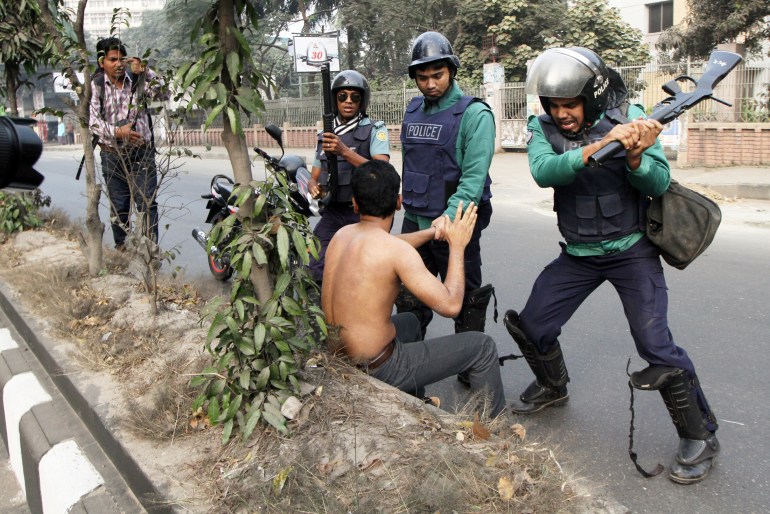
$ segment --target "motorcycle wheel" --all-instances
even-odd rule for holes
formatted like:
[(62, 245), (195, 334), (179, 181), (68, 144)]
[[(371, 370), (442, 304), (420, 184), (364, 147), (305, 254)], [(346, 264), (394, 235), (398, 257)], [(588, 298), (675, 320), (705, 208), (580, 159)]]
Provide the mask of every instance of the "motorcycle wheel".
[[(210, 271), (216, 280), (221, 281), (225, 281), (229, 280), (233, 273), (233, 270), (229, 263), (229, 257), (223, 261), (220, 257), (216, 257), (208, 254), (208, 263)], [(222, 221), (226, 217), (220, 214), (211, 221), (212, 226)], [(224, 242), (225, 245), (228, 242)]]
[(230, 265), (224, 263), (219, 259), (209, 254), (208, 261), (209, 269), (216, 280), (222, 281), (226, 281), (233, 275), (233, 271)]

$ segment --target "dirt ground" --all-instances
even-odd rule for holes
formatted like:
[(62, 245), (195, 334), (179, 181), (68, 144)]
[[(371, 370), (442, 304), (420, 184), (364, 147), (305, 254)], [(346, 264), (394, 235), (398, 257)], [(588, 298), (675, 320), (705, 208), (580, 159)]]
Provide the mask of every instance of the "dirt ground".
[(149, 295), (142, 291), (138, 281), (125, 273), (130, 256), (107, 250), (106, 269), (97, 277), (90, 277), (74, 229), (53, 228), (55, 222), (42, 229), (5, 238), (0, 247), (0, 276), (28, 309), (45, 320), (49, 337), (62, 350), (72, 372), (77, 371), (90, 386), (97, 386), (109, 407), (109, 425), (164, 494), (162, 502), (172, 504), (178, 512), (294, 512), (419, 513), (458, 512), (575, 513), (626, 512), (610, 500), (593, 497), (562, 471), (557, 454), (505, 415), (491, 422), (442, 411), (376, 381), (319, 348), (305, 363), (297, 413), (286, 438), (267, 426), (258, 428), (248, 441), (234, 440), (222, 446), (220, 427), (212, 427), (203, 412), (190, 412), (195, 392), (189, 386), (189, 379), (208, 363), (204, 347), (206, 330), (199, 313), (207, 300), (192, 286), (163, 277), (156, 316), (152, 314)]

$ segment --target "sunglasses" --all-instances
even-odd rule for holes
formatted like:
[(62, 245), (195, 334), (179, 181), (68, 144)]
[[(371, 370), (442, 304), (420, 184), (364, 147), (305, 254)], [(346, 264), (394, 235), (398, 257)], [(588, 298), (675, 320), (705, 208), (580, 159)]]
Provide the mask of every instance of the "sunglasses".
[(357, 104), (361, 102), (362, 98), (361, 94), (357, 93), (353, 93), (339, 92), (336, 97), (338, 102), (344, 102), (348, 100), (348, 97), (353, 103)]

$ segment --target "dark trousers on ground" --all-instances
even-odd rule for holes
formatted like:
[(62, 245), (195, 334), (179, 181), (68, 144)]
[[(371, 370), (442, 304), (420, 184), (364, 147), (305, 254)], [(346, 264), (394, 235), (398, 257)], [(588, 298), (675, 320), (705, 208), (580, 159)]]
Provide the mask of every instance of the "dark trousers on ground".
[(403, 313), (392, 316), (397, 332), (394, 352), (388, 360), (370, 373), (374, 377), (408, 393), (422, 397), (426, 386), (462, 372), (468, 372), (472, 392), (486, 394), (490, 403), (490, 416), (495, 417), (506, 407), (496, 345), (492, 338), (480, 332), (467, 332), (421, 341), (420, 323), (413, 313)]
[(311, 274), (314, 280), (319, 283), (322, 281), (325, 258), (325, 253), (332, 238), (340, 228), (358, 222), (360, 218), (353, 210), (352, 203), (332, 203), (325, 208), (321, 218), (314, 229), (314, 233), (319, 240), (321, 246), (318, 259), (311, 258), (309, 266)]
[(126, 234), (126, 229), (129, 225), (130, 212), (132, 202), (136, 207), (138, 215), (147, 215), (148, 211), (147, 205), (149, 201), (149, 216), (145, 221), (150, 225), (150, 235), (158, 242), (158, 209), (155, 197), (158, 183), (154, 149), (146, 148), (140, 148), (118, 153), (101, 150), (102, 172), (110, 201), (111, 209), (112, 229), (115, 245), (119, 246), (125, 244)]
[[(466, 295), (482, 285), (482, 273), (481, 269), (482, 263), (480, 241), (483, 230), (489, 225), (493, 211), (491, 202), (485, 202), (478, 206), (477, 220), (471, 240), (466, 247), (464, 256), (465, 276), (465, 291)], [(449, 256), (449, 247), (447, 243), (442, 241), (430, 241), (417, 249), (427, 269), (433, 274), (440, 277), (442, 281), (446, 278)], [(418, 224), (404, 217), (401, 233), (405, 234), (419, 231)], [(433, 311), (422, 305), (422, 317), (423, 331), (433, 318)]]
[[(546, 266), (536, 280), (526, 304), (520, 315), (522, 329), (541, 354), (547, 354), (556, 342), (563, 326), (572, 316), (585, 299), (605, 281), (609, 281), (619, 295), (638, 354), (651, 365), (667, 366), (685, 370), (692, 378), (696, 377), (695, 368), (686, 351), (675, 344), (667, 322), (668, 301), (667, 288), (658, 250), (647, 238), (645, 236), (631, 248), (620, 253), (596, 257), (573, 257), (563, 250), (559, 257)], [(707, 415), (709, 411), (703, 391), (698, 387), (696, 393), (701, 410)]]

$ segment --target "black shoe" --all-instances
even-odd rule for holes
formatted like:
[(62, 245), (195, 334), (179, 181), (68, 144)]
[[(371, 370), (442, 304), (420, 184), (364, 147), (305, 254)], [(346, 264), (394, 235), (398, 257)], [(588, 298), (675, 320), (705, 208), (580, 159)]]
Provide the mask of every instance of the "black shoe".
[(708, 474), (715, 463), (715, 459), (720, 451), (720, 446), (716, 436), (712, 434), (707, 440), (694, 440), (685, 438), (681, 438), (677, 455), (677, 461), (671, 467), (669, 474), (669, 478), (676, 483), (685, 484), (690, 484), (698, 482), (704, 479)]
[(538, 412), (547, 407), (563, 406), (568, 402), (569, 398), (568, 392), (566, 386), (554, 388), (540, 385), (535, 379), (520, 397), (521, 403), (512, 403), (510, 408), (512, 412), (519, 414), (528, 414)]

